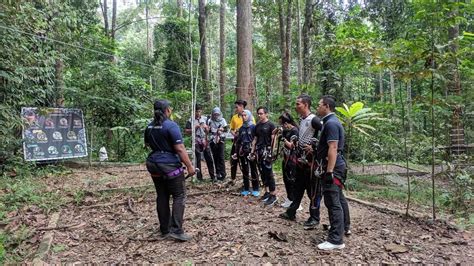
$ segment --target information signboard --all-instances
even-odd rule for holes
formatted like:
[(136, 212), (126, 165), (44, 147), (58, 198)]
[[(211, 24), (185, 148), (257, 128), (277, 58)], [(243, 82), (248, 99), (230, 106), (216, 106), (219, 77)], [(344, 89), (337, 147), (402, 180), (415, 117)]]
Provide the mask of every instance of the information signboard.
[(23, 138), (24, 158), (27, 161), (40, 161), (73, 158), (83, 157), (87, 156), (86, 134), (82, 110), (78, 109), (64, 108), (45, 108), (23, 107), (21, 111), (21, 116), (25, 121), (22, 134)]

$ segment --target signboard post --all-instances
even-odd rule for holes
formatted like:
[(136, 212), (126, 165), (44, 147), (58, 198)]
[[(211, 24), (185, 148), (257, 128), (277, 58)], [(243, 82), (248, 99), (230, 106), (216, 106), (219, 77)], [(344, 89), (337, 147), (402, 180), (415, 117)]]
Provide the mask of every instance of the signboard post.
[(78, 109), (64, 108), (48, 108), (42, 109), (31, 107), (23, 107), (20, 114), (25, 121), (22, 134), (23, 138), (24, 159), (27, 161), (41, 161), (85, 157), (87, 156), (87, 147), (85, 127), (82, 110)]

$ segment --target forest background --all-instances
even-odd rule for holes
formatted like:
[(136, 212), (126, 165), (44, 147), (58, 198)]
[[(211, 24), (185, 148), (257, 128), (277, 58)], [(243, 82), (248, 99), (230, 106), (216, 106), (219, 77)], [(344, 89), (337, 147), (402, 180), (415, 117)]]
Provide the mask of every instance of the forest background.
[[(190, 118), (193, 87), (197, 92), (197, 102), (203, 104), (207, 115), (214, 106), (220, 106), (227, 121), (233, 113), (233, 102), (238, 98), (246, 98), (251, 108), (262, 105), (268, 106), (274, 123), (282, 110), (294, 111), (295, 96), (305, 92), (316, 98), (329, 93), (337, 97), (338, 114), (344, 122), (348, 136), (346, 154), (351, 163), (406, 162), (410, 165), (472, 165), (473, 116), (474, 30), (472, 23), (474, 7), (471, 1), (279, 0), (232, 1), (138, 0), (83, 0), (52, 1), (38, 0), (34, 1), (3, 1), (0, 5), (0, 140), (0, 163), (2, 167), (2, 189), (9, 192), (0, 205), (0, 218), (4, 218), (11, 209), (34, 199), (34, 191), (25, 191), (23, 180), (42, 174), (34, 164), (23, 163), (20, 113), (21, 107), (70, 107), (83, 109), (94, 161), (101, 146), (107, 147), (111, 161), (142, 162), (147, 154), (142, 137), (143, 129), (152, 116), (152, 103), (157, 98), (171, 99), (174, 109), (174, 119), (182, 126)], [(472, 173), (456, 169), (448, 177), (449, 187), (439, 193), (438, 202), (472, 224)]]

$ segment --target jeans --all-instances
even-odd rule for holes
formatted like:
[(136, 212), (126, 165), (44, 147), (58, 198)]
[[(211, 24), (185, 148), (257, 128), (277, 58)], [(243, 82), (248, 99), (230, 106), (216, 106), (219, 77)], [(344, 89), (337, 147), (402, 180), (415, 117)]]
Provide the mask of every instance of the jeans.
[[(204, 159), (205, 159), (209, 174), (209, 175), (212, 180), (215, 179), (214, 168), (213, 160), (209, 147), (205, 148), (202, 153), (204, 155)], [(201, 165), (201, 158), (202, 160), (201, 153), (197, 151), (195, 152), (196, 160), (196, 168), (198, 168), (201, 170), (202, 170)], [(202, 171), (198, 171), (200, 172), (197, 172), (196, 177), (200, 180), (204, 179), (203, 178)]]
[(225, 149), (225, 144), (226, 143), (222, 142), (217, 143), (211, 142), (210, 145), (211, 150), (214, 162), (216, 172), (216, 176), (218, 180), (224, 180), (226, 176), (225, 161), (224, 155)]
[(259, 183), (257, 171), (256, 161), (251, 161), (247, 159), (247, 154), (243, 154), (245, 155), (239, 156), (239, 160), (243, 177), (244, 189), (245, 191), (249, 191), (250, 187), (249, 170), (250, 172), (251, 178), (252, 188), (255, 192), (259, 190)]
[(288, 200), (293, 201), (294, 201), (294, 193), (295, 183), (294, 170), (296, 166), (296, 165), (291, 159), (285, 158), (284, 158), (282, 162), (282, 167), (283, 179)]
[(323, 184), (323, 188), (324, 202), (328, 210), (328, 214), (330, 222), (330, 227), (328, 236), (327, 241), (333, 244), (339, 245), (343, 243), (344, 225), (344, 211), (342, 206), (341, 201), (346, 201), (341, 188), (333, 183), (334, 184)]
[(296, 212), (300, 205), (305, 192), (306, 190), (307, 195), (310, 200), (310, 204), (309, 208), (310, 218), (318, 222), (319, 224), (320, 218), (320, 203), (321, 197), (316, 195), (316, 178), (312, 177), (311, 170), (311, 166), (304, 167), (296, 166), (294, 174), (295, 181), (294, 186), (294, 199), (292, 203), (286, 212), (289, 216), (294, 217), (296, 214)]
[[(182, 230), (184, 212), (185, 208), (186, 194), (185, 179), (184, 174), (180, 175), (172, 178), (163, 176), (157, 177), (152, 177), (157, 194), (156, 202), (158, 218), (160, 225), (160, 230), (162, 234), (172, 233), (181, 234), (185, 232)], [(170, 196), (173, 199), (172, 210), (170, 210)]]

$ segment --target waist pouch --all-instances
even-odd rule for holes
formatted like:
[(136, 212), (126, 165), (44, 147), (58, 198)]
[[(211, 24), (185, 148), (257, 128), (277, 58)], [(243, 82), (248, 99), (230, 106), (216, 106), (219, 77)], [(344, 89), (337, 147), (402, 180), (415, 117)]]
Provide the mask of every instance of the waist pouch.
[(168, 179), (171, 179), (180, 175), (183, 174), (182, 164), (180, 163), (158, 163), (147, 160), (146, 165), (148, 172), (152, 175), (162, 176)]

